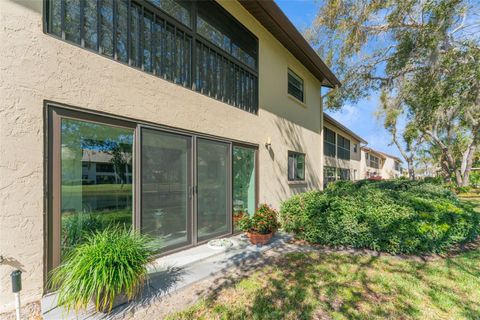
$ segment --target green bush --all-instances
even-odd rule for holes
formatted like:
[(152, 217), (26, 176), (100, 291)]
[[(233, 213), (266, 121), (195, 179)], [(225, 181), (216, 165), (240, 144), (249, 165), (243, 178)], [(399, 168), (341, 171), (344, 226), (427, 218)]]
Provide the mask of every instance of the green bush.
[(457, 244), (474, 240), (480, 229), (480, 215), (474, 211), (472, 207), (459, 201), (454, 193), (438, 185), (418, 181), (400, 180), (381, 181), (339, 182), (330, 185), (324, 192), (312, 191), (296, 195), (283, 203), (280, 212), (281, 223), (286, 231), (295, 233), (298, 237), (314, 243), (336, 246), (344, 246), (390, 252), (411, 254), (435, 252), (442, 252)]
[(58, 304), (65, 306), (66, 310), (86, 308), (90, 301), (94, 301), (97, 310), (110, 311), (115, 299), (118, 295), (126, 295), (128, 299), (132, 299), (139, 291), (147, 278), (147, 265), (153, 252), (150, 242), (150, 238), (139, 233), (118, 227), (111, 227), (87, 236), (84, 242), (78, 245), (68, 253), (63, 263), (53, 271), (50, 280), (49, 287), (58, 290)]

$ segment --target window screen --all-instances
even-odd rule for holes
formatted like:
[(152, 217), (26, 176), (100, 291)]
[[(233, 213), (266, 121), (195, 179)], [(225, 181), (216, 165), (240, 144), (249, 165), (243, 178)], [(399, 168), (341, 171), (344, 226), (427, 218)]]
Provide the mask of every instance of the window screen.
[(289, 151), (288, 156), (288, 180), (291, 181), (304, 181), (305, 179), (305, 154), (291, 151)]
[(338, 158), (346, 160), (350, 160), (350, 140), (340, 135), (337, 135), (337, 150)]
[[(257, 59), (258, 39), (224, 9), (214, 1), (198, 1), (194, 6), (191, 1), (169, 0), (104, 0), (100, 1), (88, 0), (46, 0), (46, 20), (47, 32), (62, 39), (157, 76), (182, 86), (187, 87), (251, 113), (258, 113), (258, 64)], [(193, 16), (197, 18), (196, 33), (192, 27)]]
[(335, 132), (325, 127), (324, 128), (324, 155), (332, 157), (336, 157), (336, 136)]
[(292, 96), (299, 100), (299, 101), (304, 102), (304, 82), (302, 78), (301, 78), (295, 73), (292, 70), (288, 69), (288, 93)]

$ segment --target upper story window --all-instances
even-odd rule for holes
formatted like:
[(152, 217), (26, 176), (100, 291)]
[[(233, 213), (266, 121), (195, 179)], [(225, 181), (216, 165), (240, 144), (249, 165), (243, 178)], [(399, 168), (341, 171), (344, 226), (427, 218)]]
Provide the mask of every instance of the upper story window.
[(301, 78), (295, 73), (292, 70), (288, 69), (288, 94), (294, 97), (299, 100), (299, 101), (304, 102), (304, 82), (302, 78)]
[(353, 150), (356, 154), (358, 151), (358, 144), (354, 144)]
[(338, 158), (346, 160), (350, 160), (350, 140), (342, 136), (337, 134), (337, 152)]
[(291, 181), (304, 181), (305, 179), (305, 154), (292, 151), (288, 151), (288, 180)]
[(256, 69), (257, 43), (256, 39), (238, 22), (221, 8), (213, 2), (205, 2), (198, 6), (197, 26), (197, 33), (234, 57), (250, 68)]
[(213, 1), (201, 1), (195, 2), (179, 0), (110, 0), (94, 1), (72, 0), (46, 0), (46, 28), (47, 32), (67, 41), (97, 52), (113, 59), (209, 96), (252, 113), (258, 113), (258, 39), (252, 34), (219, 5)]
[(401, 171), (401, 166), (400, 162), (396, 161), (395, 162), (395, 170), (397, 171)]
[(324, 155), (332, 157), (336, 157), (336, 133), (328, 128), (324, 127)]
[(192, 9), (191, 6), (191, 2), (186, 1), (166, 0), (149, 0), (154, 4), (164, 11), (169, 15), (175, 18), (175, 19), (189, 27), (191, 27), (191, 13)]
[(370, 154), (368, 158), (368, 166), (374, 168), (379, 169), (380, 167), (380, 160), (379, 158), (375, 156)]

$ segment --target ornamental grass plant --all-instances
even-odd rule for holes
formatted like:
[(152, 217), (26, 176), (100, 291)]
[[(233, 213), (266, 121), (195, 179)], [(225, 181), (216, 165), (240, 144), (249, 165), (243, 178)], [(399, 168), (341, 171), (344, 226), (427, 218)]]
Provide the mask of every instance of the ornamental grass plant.
[(150, 244), (150, 238), (137, 232), (119, 227), (110, 227), (102, 231), (98, 231), (87, 236), (85, 241), (74, 248), (66, 255), (62, 264), (52, 272), (49, 283), (50, 288), (58, 291), (58, 305), (64, 306), (67, 311), (74, 309), (77, 313), (80, 308), (86, 308), (92, 300), (97, 310), (110, 312), (113, 306), (115, 299), (123, 295), (129, 300), (133, 299), (140, 291), (147, 279), (147, 268), (154, 250)]

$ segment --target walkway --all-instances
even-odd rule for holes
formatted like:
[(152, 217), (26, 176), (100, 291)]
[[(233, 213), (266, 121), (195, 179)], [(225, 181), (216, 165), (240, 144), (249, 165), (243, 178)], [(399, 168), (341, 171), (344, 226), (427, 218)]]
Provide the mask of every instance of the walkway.
[[(88, 310), (75, 314), (74, 312), (66, 313), (64, 309), (56, 306), (54, 294), (42, 298), (42, 311), (44, 320), (75, 319), (159, 319), (171, 312), (181, 309), (190, 303), (193, 303), (208, 290), (212, 290), (220, 282), (229, 281), (232, 277), (239, 276), (256, 268), (263, 263), (270, 257), (287, 252), (298, 251), (300, 247), (288, 243), (291, 237), (284, 233), (278, 233), (266, 246), (257, 246), (251, 245), (245, 235), (238, 235), (230, 238), (234, 245), (227, 249), (213, 248), (206, 244), (163, 257), (155, 261), (150, 274), (150, 280), (140, 298), (128, 304), (118, 307), (108, 316), (95, 312), (92, 306)], [(311, 248), (303, 247), (303, 251)]]

